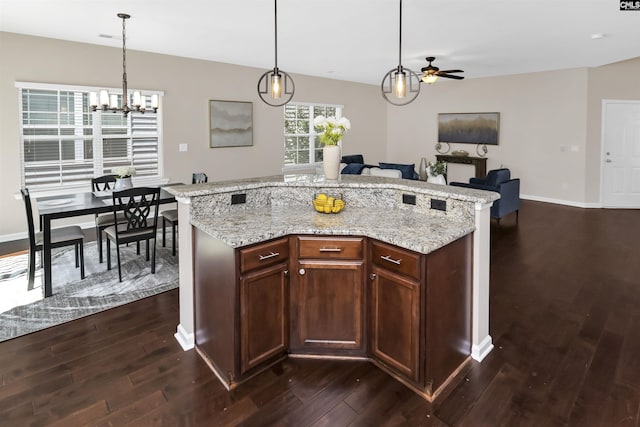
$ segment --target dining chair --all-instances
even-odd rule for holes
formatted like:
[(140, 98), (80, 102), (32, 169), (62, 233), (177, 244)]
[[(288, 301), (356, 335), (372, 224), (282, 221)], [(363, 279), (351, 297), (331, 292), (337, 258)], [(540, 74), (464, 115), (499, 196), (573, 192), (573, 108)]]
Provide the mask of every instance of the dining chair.
[[(170, 209), (159, 212), (162, 219), (162, 246), (165, 247), (166, 245), (166, 225), (168, 222), (171, 226), (172, 236), (172, 255), (175, 256), (176, 254), (176, 237), (178, 221), (178, 209)], [(193, 173), (192, 178), (192, 184), (199, 184), (208, 182), (208, 176), (204, 173)]]
[[(110, 242), (114, 242), (116, 246), (119, 281), (122, 282), (122, 274), (120, 250), (120, 245), (128, 243), (146, 241), (146, 260), (149, 261), (150, 241), (153, 240), (151, 266), (151, 273), (155, 274), (156, 239), (158, 212), (160, 193), (160, 187), (134, 187), (134, 188), (112, 192), (113, 209), (113, 218), (115, 225), (110, 226), (105, 229), (107, 257), (107, 268), (111, 271), (111, 259)], [(117, 215), (119, 211), (123, 212), (126, 222), (117, 224)]]
[[(102, 263), (103, 261), (102, 234), (103, 230), (110, 226), (114, 225), (114, 217), (112, 213), (107, 213), (103, 214), (95, 214), (95, 222), (96, 238), (99, 255), (99, 262)], [(116, 174), (109, 174), (100, 177), (92, 178), (91, 183), (93, 192), (101, 192), (113, 190), (116, 180)], [(118, 212), (116, 216), (116, 223), (124, 223), (126, 220), (122, 212)]]
[[(75, 258), (76, 268), (80, 267), (81, 275), (81, 279), (85, 279), (84, 258), (84, 253), (83, 249), (84, 239), (84, 234), (80, 226), (68, 226), (51, 229), (51, 247), (54, 248), (75, 245)], [(44, 241), (42, 232), (35, 232), (33, 217), (32, 205), (28, 188), (22, 188), (21, 192), (25, 205), (27, 219), (29, 246), (28, 285), (29, 290), (34, 289), (35, 271), (35, 259), (37, 251), (42, 251)]]

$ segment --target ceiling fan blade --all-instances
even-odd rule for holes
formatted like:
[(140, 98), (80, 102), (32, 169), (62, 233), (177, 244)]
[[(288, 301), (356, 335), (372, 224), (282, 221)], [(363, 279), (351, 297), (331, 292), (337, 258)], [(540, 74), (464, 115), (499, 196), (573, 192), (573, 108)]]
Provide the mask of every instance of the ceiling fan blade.
[(462, 76), (452, 75), (440, 73), (438, 75), (439, 77), (455, 79), (461, 80), (465, 78)]
[(454, 73), (465, 72), (462, 70), (443, 70), (439, 71), (439, 73)]

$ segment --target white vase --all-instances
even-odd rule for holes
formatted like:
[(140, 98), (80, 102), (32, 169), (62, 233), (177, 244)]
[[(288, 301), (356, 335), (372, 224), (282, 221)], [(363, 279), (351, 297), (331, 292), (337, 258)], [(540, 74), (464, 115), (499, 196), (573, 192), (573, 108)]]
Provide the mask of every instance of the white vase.
[(444, 176), (442, 174), (434, 175), (429, 174), (427, 181), (429, 183), (437, 184), (446, 185), (446, 180)]
[(114, 187), (114, 191), (121, 191), (126, 189), (133, 188), (132, 179), (130, 176), (128, 177), (120, 178), (116, 178), (116, 181)]
[(323, 148), (323, 166), (324, 170), (325, 178), (329, 180), (337, 180), (339, 176), (340, 170), (340, 163), (341, 147), (337, 145), (325, 145)]

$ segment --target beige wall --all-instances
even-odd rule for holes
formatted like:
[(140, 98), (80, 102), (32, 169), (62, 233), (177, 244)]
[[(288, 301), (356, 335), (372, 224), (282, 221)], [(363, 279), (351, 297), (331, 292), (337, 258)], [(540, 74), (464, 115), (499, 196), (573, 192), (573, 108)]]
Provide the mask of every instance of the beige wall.
[[(529, 198), (583, 206), (598, 206), (600, 199), (600, 136), (602, 99), (640, 99), (640, 57), (607, 66), (455, 81), (441, 81), (434, 85), (423, 85), (418, 99), (405, 107), (390, 106), (383, 101), (377, 86), (295, 75), (296, 91), (294, 101), (344, 104), (344, 114), (352, 121), (352, 130), (343, 140), (344, 154), (364, 153), (367, 162), (387, 161), (418, 164), (422, 156), (434, 160), (437, 134), (437, 112), (500, 112), (500, 146), (489, 146), (488, 167), (508, 166), (522, 181), (522, 195)], [(174, 181), (189, 181), (192, 171), (205, 171), (212, 181), (281, 173), (283, 154), (282, 134), (283, 122), (282, 109), (265, 106), (256, 95), (257, 79), (266, 70), (134, 51), (128, 51), (129, 84), (133, 88), (164, 90), (164, 175)], [(5, 33), (0, 32), (0, 202), (4, 214), (0, 226), (0, 237), (25, 232), (22, 202), (13, 198), (20, 186), (18, 101), (15, 81), (119, 87), (121, 72), (120, 49)], [(254, 108), (254, 147), (208, 148), (208, 99), (252, 101)], [(455, 164), (450, 171), (453, 179), (467, 179), (471, 171)], [(473, 154), (475, 145), (454, 144), (451, 149), (465, 149)], [(188, 143), (189, 151), (183, 154), (177, 150), (180, 143)]]
[[(205, 171), (212, 181), (281, 173), (284, 154), (282, 135), (284, 109), (267, 106), (259, 99), (256, 90), (258, 78), (266, 70), (127, 50), (127, 67), (130, 88), (163, 90), (164, 175), (174, 181), (190, 181), (192, 171)], [(121, 53), (119, 49), (0, 32), (0, 165), (0, 205), (4, 211), (0, 227), (0, 237), (26, 231), (23, 202), (14, 198), (20, 187), (18, 93), (14, 85), (18, 81), (110, 87), (121, 87)], [(385, 160), (386, 106), (376, 86), (294, 75), (296, 86), (295, 101), (340, 104), (344, 105), (344, 115), (351, 120), (352, 129), (343, 140), (344, 153), (364, 153), (368, 160)], [(209, 148), (208, 131), (208, 103), (209, 99), (253, 101), (254, 143), (253, 147)], [(188, 152), (179, 152), (178, 147), (182, 143), (188, 144)]]

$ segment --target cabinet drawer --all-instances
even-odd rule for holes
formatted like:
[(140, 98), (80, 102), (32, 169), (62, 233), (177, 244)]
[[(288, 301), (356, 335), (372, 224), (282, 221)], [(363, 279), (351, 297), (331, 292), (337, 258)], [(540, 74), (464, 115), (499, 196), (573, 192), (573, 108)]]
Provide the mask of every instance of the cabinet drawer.
[(409, 276), (420, 281), (420, 259), (421, 255), (416, 253), (399, 248), (374, 241), (371, 245), (371, 250), (372, 262), (379, 267), (395, 272)]
[(240, 269), (242, 273), (258, 268), (261, 268), (269, 266), (282, 262), (288, 262), (289, 256), (289, 246), (287, 237), (266, 243), (257, 245), (252, 247), (240, 250)]
[(299, 252), (299, 258), (312, 258), (335, 259), (363, 259), (363, 237), (320, 237), (298, 236)]

